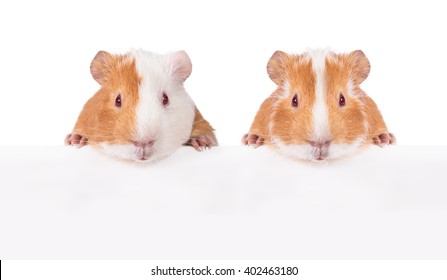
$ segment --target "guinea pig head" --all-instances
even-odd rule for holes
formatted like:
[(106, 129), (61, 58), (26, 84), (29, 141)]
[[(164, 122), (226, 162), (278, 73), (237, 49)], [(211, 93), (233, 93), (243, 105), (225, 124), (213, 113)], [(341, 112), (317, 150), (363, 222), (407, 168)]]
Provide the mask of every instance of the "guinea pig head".
[(109, 155), (126, 160), (146, 162), (162, 158), (171, 154), (189, 139), (193, 122), (195, 105), (184, 89), (183, 83), (188, 77), (192, 70), (191, 62), (187, 54), (183, 51), (176, 52), (165, 55), (160, 55), (140, 50), (133, 50), (123, 55), (115, 55), (102, 51), (98, 52), (91, 64), (91, 73), (93, 77), (101, 86), (100, 90), (86, 103), (75, 126), (74, 132), (82, 135), (88, 139), (89, 145), (93, 145)]
[(274, 53), (267, 65), (268, 74), (278, 87), (274, 94), (275, 100), (270, 117), (269, 132), (272, 143), (281, 153), (295, 158), (318, 161), (336, 158), (353, 152), (364, 142), (368, 127), (366, 115), (361, 97), (363, 93), (359, 86), (368, 76), (370, 69), (369, 61), (361, 51), (355, 51), (348, 54), (336, 54), (327, 50), (313, 50), (300, 55), (292, 55), (279, 51)]

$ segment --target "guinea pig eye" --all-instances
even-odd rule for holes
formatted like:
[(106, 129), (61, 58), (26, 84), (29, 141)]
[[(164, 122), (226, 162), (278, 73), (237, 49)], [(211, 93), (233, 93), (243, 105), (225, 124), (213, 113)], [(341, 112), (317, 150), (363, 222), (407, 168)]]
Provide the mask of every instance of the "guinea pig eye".
[(298, 99), (296, 94), (295, 94), (292, 100), (292, 103), (291, 103), (293, 107), (297, 108), (298, 106)]
[(120, 108), (122, 104), (121, 103), (121, 95), (118, 95), (115, 100), (115, 106), (119, 108)]
[(167, 106), (169, 103), (169, 99), (166, 93), (164, 92), (163, 91), (162, 102), (163, 106)]
[(341, 107), (345, 106), (346, 103), (345, 98), (342, 93), (340, 93), (339, 100), (339, 106)]

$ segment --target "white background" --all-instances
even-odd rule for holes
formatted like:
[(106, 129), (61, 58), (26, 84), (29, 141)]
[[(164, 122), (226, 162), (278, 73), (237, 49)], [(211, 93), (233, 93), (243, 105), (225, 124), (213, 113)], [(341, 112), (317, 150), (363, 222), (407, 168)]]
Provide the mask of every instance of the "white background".
[(84, 103), (100, 87), (90, 76), (89, 65), (97, 51), (104, 50), (115, 53), (125, 52), (130, 48), (139, 48), (161, 53), (182, 49), (188, 51), (193, 63), (193, 72), (186, 84), (186, 88), (202, 112), (215, 128), (221, 145), (238, 145), (241, 137), (248, 129), (260, 104), (275, 89), (266, 72), (267, 61), (276, 49), (298, 53), (310, 48), (331, 48), (336, 51), (347, 52), (361, 48), (370, 60), (372, 67), (370, 75), (362, 87), (378, 104), (391, 131), (395, 133), (400, 144), (431, 145), (447, 143), (447, 134), (445, 129), (447, 92), (445, 83), (447, 62), (445, 33), (447, 24), (446, 12), (442, 1), (388, 1), (383, 3), (376, 1), (230, 1), (131, 1), (90, 1), (80, 2), (52, 1), (3, 1), (0, 5), (0, 77), (1, 81), (0, 144), (15, 145), (61, 145), (65, 135), (70, 132)]

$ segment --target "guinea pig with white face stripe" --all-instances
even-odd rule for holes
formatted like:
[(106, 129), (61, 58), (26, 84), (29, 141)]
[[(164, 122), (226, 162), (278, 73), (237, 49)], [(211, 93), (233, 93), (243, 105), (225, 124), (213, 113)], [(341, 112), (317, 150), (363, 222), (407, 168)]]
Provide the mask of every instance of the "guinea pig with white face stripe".
[(91, 145), (106, 154), (121, 159), (139, 162), (151, 162), (165, 157), (173, 153), (182, 145), (191, 145), (198, 151), (218, 144), (211, 125), (202, 116), (185, 90), (183, 83), (190, 76), (192, 69), (192, 64), (186, 52), (182, 51), (161, 55), (141, 50), (132, 50), (122, 55), (114, 55), (104, 51), (99, 51), (92, 61), (90, 68), (92, 76), (101, 86), (94, 96), (87, 101), (80, 114), (72, 132), (65, 139), (65, 144), (81, 147), (87, 145)]
[(267, 71), (277, 88), (262, 104), (256, 115), (248, 134), (244, 135), (242, 139), (243, 144), (258, 147), (265, 144), (292, 158), (316, 161), (325, 161), (350, 154), (366, 144), (375, 144), (380, 146), (395, 144), (396, 140), (393, 134), (389, 132), (381, 114), (374, 101), (360, 88), (360, 84), (368, 77), (370, 70), (370, 64), (363, 52), (359, 50), (346, 54), (338, 54), (328, 50), (311, 50), (305, 53), (297, 55), (279, 51), (275, 52), (268, 62)]

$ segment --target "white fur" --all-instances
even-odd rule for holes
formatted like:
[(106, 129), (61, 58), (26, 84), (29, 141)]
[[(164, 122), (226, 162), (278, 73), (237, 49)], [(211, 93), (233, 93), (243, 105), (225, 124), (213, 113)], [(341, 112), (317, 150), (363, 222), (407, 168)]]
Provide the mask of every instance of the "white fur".
[[(278, 148), (279, 152), (284, 155), (296, 159), (301, 159), (314, 161), (317, 160), (314, 154), (316, 150), (315, 148), (308, 144), (299, 145), (291, 144), (286, 144), (277, 138), (274, 138), (273, 141)], [(328, 160), (337, 158), (354, 153), (357, 149), (364, 141), (363, 137), (360, 137), (350, 144), (332, 144), (329, 146), (327, 158), (326, 156), (323, 160)]]
[(283, 143), (279, 138), (275, 137), (272, 140), (274, 144), (278, 147), (278, 151), (285, 156), (297, 159), (312, 160), (314, 160), (314, 158), (312, 150), (313, 149), (311, 145), (307, 144), (303, 145), (287, 144)]
[(288, 98), (290, 94), (290, 84), (288, 80), (284, 80), (283, 84), (282, 89), (283, 90), (279, 91), (279, 97), (282, 98)]
[(315, 89), (315, 96), (316, 98), (315, 103), (312, 109), (313, 125), (313, 134), (309, 140), (314, 141), (326, 141), (332, 138), (329, 131), (329, 125), (328, 110), (326, 100), (326, 90), (325, 67), (326, 60), (329, 51), (327, 50), (316, 50), (308, 52), (308, 59), (311, 59), (316, 82)]
[(135, 134), (134, 136), (135, 140), (143, 141), (155, 138), (155, 134), (160, 128), (161, 124), (160, 119), (162, 116), (162, 110), (165, 109), (161, 106), (160, 97), (162, 92), (166, 86), (167, 80), (164, 74), (163, 64), (164, 62), (162, 56), (139, 50), (130, 52), (136, 61), (136, 67), (138, 72), (141, 77), (141, 82), (139, 88), (139, 103), (138, 103), (135, 111), (137, 119)]
[[(129, 137), (134, 141), (155, 141), (152, 147), (145, 148), (144, 154), (150, 154), (149, 158), (145, 161), (151, 161), (165, 157), (171, 154), (189, 139), (192, 129), (195, 112), (195, 105), (185, 90), (182, 83), (173, 76), (172, 65), (169, 54), (165, 55), (160, 55), (141, 50), (131, 50), (129, 54), (131, 58), (135, 59), (137, 71), (141, 78), (141, 82), (139, 86), (139, 100), (135, 109), (136, 119), (136, 125), (134, 129), (134, 134)], [(103, 152), (119, 158), (139, 161), (142, 154), (142, 149), (132, 145), (114, 145), (102, 144)], [(165, 108), (162, 103), (163, 92), (166, 93), (169, 99), (169, 105)]]
[(364, 137), (360, 137), (356, 139), (356, 140), (349, 144), (331, 144), (329, 148), (328, 160), (329, 159), (331, 159), (336, 158), (354, 153), (360, 145), (364, 142)]
[(354, 83), (350, 78), (348, 81), (347, 88), (348, 93), (347, 91), (348, 96), (352, 97), (350, 98), (354, 98), (358, 99), (358, 95), (354, 90)]
[[(124, 145), (120, 145), (104, 143), (100, 143), (99, 145), (101, 149), (102, 147), (102, 152), (110, 156), (117, 157), (115, 158), (123, 159), (138, 160), (138, 158), (136, 154), (135, 146), (130, 144)], [(131, 156), (131, 155), (135, 155), (136, 156)]]

